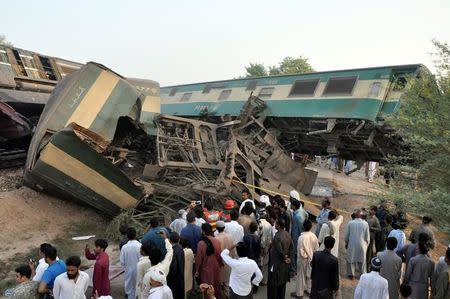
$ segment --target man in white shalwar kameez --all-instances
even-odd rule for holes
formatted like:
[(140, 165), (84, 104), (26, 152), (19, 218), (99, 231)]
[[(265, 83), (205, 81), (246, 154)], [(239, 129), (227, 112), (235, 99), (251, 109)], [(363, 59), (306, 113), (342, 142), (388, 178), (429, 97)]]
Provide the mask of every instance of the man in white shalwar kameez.
[(139, 241), (135, 240), (136, 236), (136, 230), (133, 228), (128, 228), (127, 233), (127, 237), (129, 241), (123, 246), (120, 255), (120, 262), (125, 271), (124, 278), (124, 284), (125, 292), (128, 298), (135, 298), (137, 270), (137, 264), (141, 256), (140, 251), (142, 245)]
[(328, 215), (328, 221), (323, 224), (319, 233), (318, 240), (320, 245), (319, 250), (324, 250), (325, 248), (324, 241), (327, 236), (332, 236), (335, 240), (335, 244), (331, 250), (331, 254), (337, 258), (338, 258), (339, 248), (339, 233), (340, 227), (343, 221), (343, 216), (338, 214), (333, 210), (331, 210)]
[(366, 265), (366, 253), (368, 245), (370, 241), (370, 237), (369, 226), (367, 222), (361, 219), (361, 210), (358, 209), (354, 211), (355, 219), (350, 221), (347, 225), (345, 235), (345, 247), (347, 251), (347, 274), (349, 278), (355, 277), (355, 268), (361, 274), (365, 273)]
[(304, 294), (305, 290), (309, 294), (311, 290), (311, 262), (313, 257), (314, 251), (318, 250), (319, 244), (316, 235), (310, 231), (312, 227), (312, 224), (310, 220), (306, 220), (303, 224), (303, 231), (298, 239), (297, 249), (297, 268), (296, 289), (296, 293), (291, 295), (296, 298), (301, 298)]
[(371, 261), (371, 266), (372, 272), (364, 274), (360, 277), (360, 280), (355, 290), (354, 299), (389, 299), (388, 285), (388, 281), (380, 275), (379, 271), (380, 271), (382, 265), (381, 261), (378, 257), (374, 257)]

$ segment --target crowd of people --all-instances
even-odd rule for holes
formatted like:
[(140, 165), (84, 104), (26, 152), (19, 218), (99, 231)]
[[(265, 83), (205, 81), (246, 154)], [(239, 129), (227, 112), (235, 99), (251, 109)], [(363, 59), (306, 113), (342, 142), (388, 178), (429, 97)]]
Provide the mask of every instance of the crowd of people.
[[(178, 212), (178, 216), (167, 228), (155, 218), (150, 219), (150, 228), (138, 241), (136, 229), (132, 227), (121, 227), (124, 238), (120, 243), (120, 262), (124, 270), (124, 293), (126, 298), (164, 299), (205, 298), (230, 299), (253, 298), (261, 286), (267, 285), (267, 299), (298, 298), (335, 298), (340, 293), (339, 256), (339, 232), (344, 218), (331, 204), (330, 200), (325, 200), (313, 226), (312, 218), (305, 210), (298, 191), (292, 190), (289, 197), (262, 195), (256, 202), (247, 189), (242, 194), (242, 202), (239, 206), (232, 199), (226, 200), (222, 209), (215, 209), (212, 200), (201, 204), (194, 202)], [(346, 278), (359, 280), (353, 298), (404, 298), (423, 299), (432, 297), (436, 299), (449, 298), (450, 247), (435, 265), (428, 252), (434, 249), (434, 235), (430, 228), (431, 218), (423, 216), (423, 223), (412, 230), (407, 243), (405, 232), (407, 221), (401, 212), (390, 214), (385, 205), (368, 209), (355, 209), (344, 230), (346, 271)], [(81, 261), (79, 256), (68, 257), (65, 261), (58, 259), (57, 248), (44, 242), (39, 249), (40, 259), (37, 266), (32, 262), (16, 268), (16, 278), (19, 284), (4, 294), (12, 298), (85, 298), (90, 276), (80, 270)], [(98, 238), (93, 249), (86, 245), (84, 256), (88, 259), (94, 260), (92, 298), (110, 298), (108, 242)], [(295, 282), (295, 292), (286, 295), (286, 284), (291, 280)]]

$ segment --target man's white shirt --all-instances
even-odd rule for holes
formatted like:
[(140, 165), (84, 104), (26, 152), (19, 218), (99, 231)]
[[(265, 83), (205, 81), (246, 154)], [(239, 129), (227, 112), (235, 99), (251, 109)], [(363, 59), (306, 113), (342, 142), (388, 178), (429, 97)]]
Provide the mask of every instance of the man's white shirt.
[(80, 270), (76, 281), (67, 277), (67, 272), (63, 273), (56, 277), (54, 284), (53, 290), (53, 294), (55, 299), (86, 299), (85, 294), (86, 290), (87, 290), (90, 279), (88, 274)]
[(48, 263), (45, 262), (45, 258), (41, 258), (38, 263), (38, 265), (35, 270), (35, 275), (32, 280), (35, 281), (40, 282), (43, 274), (48, 267)]
[(372, 272), (363, 274), (360, 278), (360, 280), (355, 290), (354, 299), (389, 299), (388, 285), (388, 281), (379, 274), (379, 272), (373, 271)]
[(173, 299), (173, 295), (171, 289), (166, 285), (162, 285), (164, 286), (156, 287), (151, 289), (149, 294), (148, 299)]
[[(261, 281), (263, 277), (262, 273), (255, 261), (246, 257), (242, 257), (238, 259), (234, 259), (229, 256), (229, 249), (225, 249), (221, 252), (221, 256), (223, 260), (231, 269), (230, 279), (229, 284), (234, 293), (240, 296), (245, 296), (249, 295), (252, 290), (251, 284), (258, 286)], [(252, 274), (255, 274), (255, 278), (251, 281)]]
[(242, 241), (244, 236), (244, 229), (237, 221), (233, 220), (232, 221), (225, 223), (225, 227), (224, 231), (228, 233), (232, 236), (234, 245), (235, 244), (238, 244), (237, 243)]

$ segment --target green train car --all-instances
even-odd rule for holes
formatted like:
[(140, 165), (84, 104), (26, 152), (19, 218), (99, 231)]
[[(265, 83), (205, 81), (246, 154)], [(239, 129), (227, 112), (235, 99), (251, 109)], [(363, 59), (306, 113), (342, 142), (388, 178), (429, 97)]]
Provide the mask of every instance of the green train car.
[(407, 100), (402, 97), (410, 77), (418, 76), (424, 65), (415, 64), (320, 72), (229, 80), (161, 87), (162, 113), (187, 117), (221, 121), (224, 117), (237, 118), (251, 94), (257, 96), (265, 102), (265, 108), (262, 113), (265, 126), (273, 129), (279, 140), (286, 150), (293, 152), (318, 155), (335, 155), (358, 161), (379, 161), (389, 154), (399, 154), (404, 146), (399, 136), (384, 124), (384, 118), (395, 113), (399, 109), (401, 101)]

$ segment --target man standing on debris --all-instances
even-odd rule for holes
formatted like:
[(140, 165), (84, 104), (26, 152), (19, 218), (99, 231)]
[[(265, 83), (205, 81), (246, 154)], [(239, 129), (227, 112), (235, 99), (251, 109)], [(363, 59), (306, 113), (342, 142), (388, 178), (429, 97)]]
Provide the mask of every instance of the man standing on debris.
[(204, 223), (202, 226), (203, 235), (198, 245), (195, 260), (196, 276), (198, 276), (201, 283), (206, 283), (214, 286), (215, 294), (216, 298), (221, 299), (222, 297), (220, 286), (220, 270), (223, 265), (222, 259), (220, 255), (221, 251), (221, 246), (219, 241), (215, 238), (214, 239), (212, 228), (210, 224)]
[(187, 223), (186, 227), (183, 228), (181, 232), (181, 237), (187, 240), (189, 244), (189, 246), (195, 254), (197, 250), (197, 245), (201, 238), (202, 233), (201, 228), (196, 225), (196, 218), (194, 212), (190, 211), (187, 215)]
[(274, 237), (272, 245), (270, 250), (268, 284), (267, 293), (268, 299), (285, 299), (286, 283), (289, 281), (290, 275), (289, 271), (291, 262), (291, 258), (293, 255), (293, 243), (290, 234), (285, 229), (285, 220), (279, 218), (276, 223), (277, 232)]
[(320, 230), (324, 222), (326, 222), (328, 219), (328, 213), (332, 210), (330, 209), (331, 203), (332, 202), (328, 199), (327, 199), (322, 202), (322, 209), (321, 209), (319, 214), (316, 219), (317, 223), (316, 228), (316, 236), (319, 236)]
[(391, 237), (386, 240), (387, 249), (377, 254), (377, 257), (381, 260), (382, 266), (381, 265), (380, 275), (385, 278), (388, 282), (389, 290), (389, 299), (398, 299), (399, 296), (400, 280), (402, 264), (402, 260), (394, 251), (395, 247), (396, 249), (397, 242), (396, 238)]
[(175, 232), (170, 233), (170, 241), (172, 245), (173, 251), (173, 256), (167, 278), (167, 285), (171, 288), (173, 295), (173, 299), (184, 299), (185, 288), (184, 285), (184, 252), (182, 247), (179, 243), (180, 236)]
[(178, 218), (173, 221), (169, 226), (172, 232), (177, 232), (175, 233), (181, 234), (181, 230), (187, 225), (186, 218), (186, 212), (184, 209), (180, 209), (178, 212)]
[(55, 280), (53, 291), (53, 295), (55, 299), (64, 299), (68, 298), (75, 299), (85, 299), (85, 293), (88, 287), (90, 278), (88, 274), (80, 270), (81, 261), (78, 256), (73, 256), (66, 259), (66, 264), (67, 272), (62, 274), (58, 276)]
[(141, 256), (140, 254), (141, 244), (140, 242), (136, 240), (136, 230), (132, 227), (127, 228), (127, 237), (129, 241), (123, 246), (120, 255), (120, 262), (125, 271), (124, 278), (124, 287), (127, 298), (135, 298), (136, 287), (137, 265)]
[(97, 293), (98, 296), (105, 296), (110, 295), (109, 267), (109, 256), (105, 251), (108, 246), (107, 240), (101, 239), (97, 239), (95, 242), (95, 247), (93, 253), (90, 249), (89, 245), (86, 243), (85, 253), (85, 257), (89, 260), (97, 260), (94, 266), (93, 277), (93, 288), (92, 293), (93, 295)]
[(366, 272), (366, 255), (367, 247), (370, 241), (370, 236), (369, 227), (366, 221), (361, 220), (361, 210), (357, 209), (354, 213), (355, 219), (350, 221), (347, 225), (345, 237), (345, 247), (347, 251), (347, 257), (346, 255), (347, 265), (347, 274), (350, 279), (354, 279), (356, 271), (360, 273), (360, 275)]

